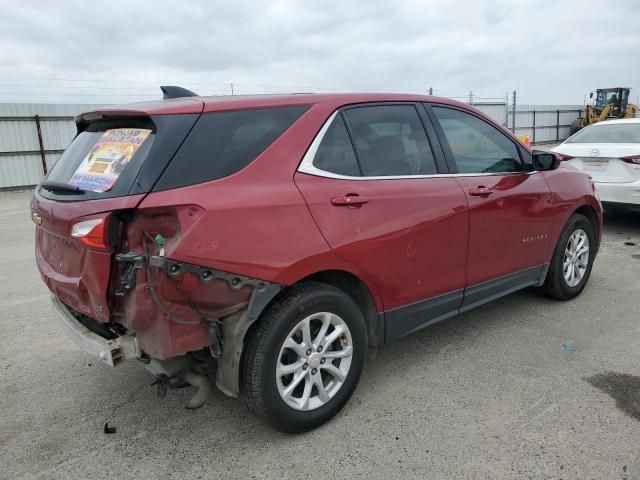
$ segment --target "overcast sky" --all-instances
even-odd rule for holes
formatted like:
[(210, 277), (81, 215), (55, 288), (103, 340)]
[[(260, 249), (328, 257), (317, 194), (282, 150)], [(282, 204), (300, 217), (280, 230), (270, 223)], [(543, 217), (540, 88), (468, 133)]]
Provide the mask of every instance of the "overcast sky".
[(426, 92), (430, 86), (437, 95), (498, 97), (517, 89), (519, 103), (582, 103), (585, 95), (596, 87), (631, 86), (633, 101), (640, 93), (640, 0), (578, 1), (542, 0), (520, 1), (484, 0), (434, 1), (251, 1), (89, 1), (59, 0), (47, 2), (0, 0), (0, 101), (127, 102), (158, 97), (160, 84), (179, 84), (202, 94), (230, 94), (232, 82), (236, 93), (299, 91), (379, 91)]

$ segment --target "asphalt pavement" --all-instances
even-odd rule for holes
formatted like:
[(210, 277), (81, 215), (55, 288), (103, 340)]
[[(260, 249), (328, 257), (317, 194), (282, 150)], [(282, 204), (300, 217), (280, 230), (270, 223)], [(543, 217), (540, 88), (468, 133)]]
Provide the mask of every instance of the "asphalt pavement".
[[(183, 408), (193, 392), (188, 389), (170, 391), (165, 399), (158, 399), (149, 374), (134, 361), (112, 370), (81, 351), (59, 332), (53, 320), (48, 291), (39, 276), (33, 260), (33, 227), (29, 215), (30, 192), (0, 192), (0, 478), (165, 479), (293, 478), (306, 479), (358, 478), (501, 479), (640, 479), (640, 215), (618, 214), (607, 217), (602, 245), (589, 284), (581, 296), (570, 302), (556, 302), (530, 290), (520, 292), (391, 344), (369, 360), (356, 394), (336, 418), (315, 431), (299, 435), (280, 434), (247, 413), (239, 403), (215, 390), (204, 407), (194, 411)], [(117, 430), (105, 435), (105, 422)]]

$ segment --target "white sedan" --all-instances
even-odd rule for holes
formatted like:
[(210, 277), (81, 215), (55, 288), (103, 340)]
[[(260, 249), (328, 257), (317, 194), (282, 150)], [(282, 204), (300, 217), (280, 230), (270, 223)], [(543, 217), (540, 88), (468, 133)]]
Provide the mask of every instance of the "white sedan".
[(602, 202), (606, 202), (640, 206), (640, 118), (603, 121), (582, 129), (569, 138), (551, 151), (560, 154), (561, 158), (571, 165), (590, 174), (596, 184), (596, 190)]

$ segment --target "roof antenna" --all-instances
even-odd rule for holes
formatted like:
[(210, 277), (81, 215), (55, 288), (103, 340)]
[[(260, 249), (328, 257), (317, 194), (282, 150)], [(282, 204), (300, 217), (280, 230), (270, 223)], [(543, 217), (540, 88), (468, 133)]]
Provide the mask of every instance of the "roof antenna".
[(161, 86), (160, 88), (163, 94), (163, 99), (171, 99), (187, 97), (191, 97), (198, 96), (197, 94), (187, 89), (177, 86)]

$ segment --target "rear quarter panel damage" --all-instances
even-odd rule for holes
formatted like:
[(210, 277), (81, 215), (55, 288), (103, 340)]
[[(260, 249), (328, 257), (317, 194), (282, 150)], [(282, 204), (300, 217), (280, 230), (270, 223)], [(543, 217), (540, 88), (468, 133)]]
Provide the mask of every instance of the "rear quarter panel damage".
[[(135, 288), (121, 296), (111, 295), (115, 304), (113, 318), (136, 333), (140, 347), (151, 356), (162, 359), (167, 358), (202, 348), (210, 343), (208, 326), (204, 319), (219, 319), (247, 306), (253, 288), (247, 285), (233, 290), (225, 279), (214, 279), (205, 281), (196, 273), (186, 271), (179, 275), (171, 276), (163, 269), (150, 266), (151, 257), (169, 255), (180, 245), (184, 233), (190, 230), (203, 211), (192, 205), (163, 208), (139, 209), (132, 220), (126, 226), (124, 251), (146, 255), (147, 261), (143, 267), (137, 270)], [(120, 284), (119, 279), (113, 278), (112, 286)], [(123, 273), (124, 265), (119, 265), (119, 275)]]
[[(141, 203), (127, 233), (128, 244), (123, 251), (147, 252), (149, 256), (160, 254), (160, 247), (152, 240), (159, 232), (166, 241), (163, 253), (167, 259), (281, 285), (290, 285), (307, 276), (322, 270), (345, 270), (362, 279), (374, 297), (378, 311), (382, 311), (382, 303), (373, 282), (360, 269), (336, 256), (331, 250), (312, 219), (305, 201), (293, 181), (294, 172), (322, 122), (330, 115), (333, 109), (324, 107), (309, 110), (288, 130), (247, 167), (225, 178), (172, 190), (152, 192)], [(166, 358), (205, 347), (211, 343), (207, 325), (201, 321), (203, 317), (221, 318), (247, 306), (253, 290), (251, 286), (235, 291), (230, 289), (226, 281), (202, 282), (190, 272), (173, 279), (157, 268), (150, 268), (151, 286), (157, 293), (169, 315), (159, 308), (150, 291), (143, 268), (138, 271), (135, 290), (125, 297), (118, 310), (122, 322), (137, 332), (141, 347), (155, 358)]]

